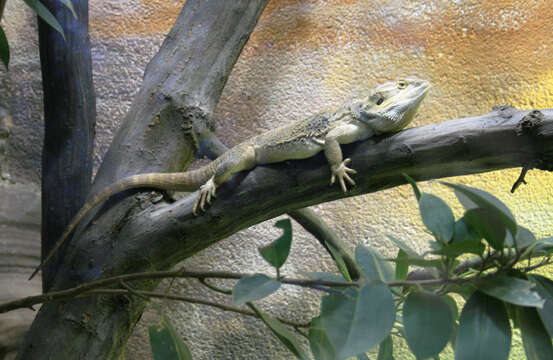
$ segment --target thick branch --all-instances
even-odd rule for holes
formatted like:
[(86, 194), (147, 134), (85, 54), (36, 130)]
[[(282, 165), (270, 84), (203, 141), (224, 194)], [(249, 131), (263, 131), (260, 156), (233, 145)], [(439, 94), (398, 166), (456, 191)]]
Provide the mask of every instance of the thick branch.
[[(381, 137), (344, 147), (346, 156), (352, 157), (352, 164), (358, 172), (356, 179), (358, 185), (344, 195), (338, 187), (329, 187), (329, 167), (322, 155), (304, 161), (291, 161), (270, 166), (260, 166), (252, 171), (238, 174), (220, 187), (216, 201), (205, 214), (194, 218), (191, 213), (192, 199), (186, 199), (169, 206), (159, 204), (127, 219), (123, 226), (106, 235), (105, 226), (110, 220), (111, 209), (98, 219), (96, 226), (89, 227), (86, 237), (91, 245), (77, 254), (65, 270), (85, 279), (94, 280), (100, 274), (91, 274), (88, 269), (79, 269), (78, 265), (87, 262), (94, 268), (97, 262), (102, 263), (103, 276), (132, 272), (166, 269), (187, 257), (241, 229), (279, 215), (292, 209), (354, 195), (382, 190), (405, 183), (402, 172), (406, 172), (419, 181), (448, 176), (463, 175), (514, 167), (531, 162), (538, 168), (553, 169), (553, 110), (544, 110), (542, 119), (533, 122), (534, 126), (523, 127), (531, 117), (528, 111), (504, 110), (473, 118), (459, 119), (407, 130), (389, 137)], [(108, 236), (109, 251), (91, 240)]]
[[(504, 110), (473, 118), (458, 119), (407, 130), (393, 136), (377, 138), (343, 147), (347, 156), (352, 158), (352, 166), (357, 170), (356, 181), (358, 185), (345, 194), (336, 186), (331, 188), (328, 184), (330, 171), (322, 154), (307, 160), (286, 162), (269, 166), (260, 166), (251, 171), (238, 174), (218, 189), (217, 198), (205, 214), (194, 218), (191, 213), (192, 199), (186, 199), (170, 206), (158, 205), (141, 213), (127, 222), (123, 228), (111, 234), (114, 247), (105, 263), (104, 275), (145, 270), (152, 267), (159, 269), (167, 268), (221, 239), (247, 227), (294, 209), (337, 199), (386, 189), (405, 183), (402, 172), (406, 172), (417, 180), (424, 180), (517, 167), (532, 162), (538, 169), (553, 170), (553, 110), (542, 110), (543, 119), (534, 122), (535, 127), (524, 128), (520, 125), (529, 120), (529, 111), (516, 111)], [(90, 252), (82, 254), (80, 261), (91, 261)], [(92, 227), (89, 232), (91, 239), (101, 235)]]
[(95, 181), (92, 193), (97, 192), (107, 185), (125, 176), (137, 173), (179, 171), (191, 161), (195, 149), (191, 140), (211, 127), (212, 115), (231, 70), (268, 0), (247, 1), (193, 0), (186, 2), (176, 22), (157, 53), (146, 67), (143, 84), (133, 103), (104, 160)]
[[(358, 185), (344, 194), (337, 186), (329, 187), (329, 168), (322, 154), (306, 160), (285, 162), (269, 166), (260, 166), (252, 171), (237, 174), (219, 188), (217, 199), (205, 214), (195, 217), (191, 214), (192, 200), (186, 199), (170, 206), (159, 204), (131, 217), (120, 227), (106, 234), (106, 226), (111, 223), (114, 209), (110, 209), (85, 233), (88, 246), (81, 248), (64, 270), (88, 281), (96, 279), (101, 274), (90, 270), (98, 269), (104, 277), (123, 273), (166, 269), (206, 247), (242, 229), (296, 208), (393, 187), (405, 183), (402, 172), (406, 172), (418, 181), (449, 176), (472, 174), (518, 166), (532, 162), (536, 168), (553, 169), (553, 110), (544, 110), (542, 119), (532, 122), (536, 126), (523, 127), (531, 117), (528, 111), (512, 111), (508, 109), (472, 118), (459, 119), (407, 130), (389, 137), (381, 137), (343, 147), (346, 156), (351, 157), (353, 166), (358, 172), (356, 179)], [(78, 267), (87, 262), (91, 268)]]

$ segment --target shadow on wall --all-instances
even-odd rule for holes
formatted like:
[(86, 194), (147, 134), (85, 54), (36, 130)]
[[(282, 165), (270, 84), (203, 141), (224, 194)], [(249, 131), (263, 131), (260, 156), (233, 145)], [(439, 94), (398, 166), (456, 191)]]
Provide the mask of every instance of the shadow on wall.
[[(13, 127), (13, 122), (11, 116), (5, 109), (0, 107), (0, 290), (0, 302), (4, 302), (27, 296), (41, 293), (41, 279), (27, 280), (29, 272), (39, 263), (40, 257), (40, 193), (31, 186), (11, 183), (9, 172), (6, 166), (7, 160), (7, 140)], [(0, 360), (14, 359), (18, 347), (35, 316), (36, 312), (26, 309), (21, 309), (0, 315)]]

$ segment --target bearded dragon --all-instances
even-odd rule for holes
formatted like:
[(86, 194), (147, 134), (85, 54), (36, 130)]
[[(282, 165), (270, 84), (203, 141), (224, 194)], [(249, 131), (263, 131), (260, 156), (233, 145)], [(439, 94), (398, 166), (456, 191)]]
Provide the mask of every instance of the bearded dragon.
[(346, 182), (355, 186), (354, 180), (349, 176), (357, 172), (347, 166), (352, 160), (343, 158), (340, 145), (367, 139), (375, 135), (399, 131), (410, 123), (431, 86), (427, 81), (415, 79), (406, 79), (393, 82), (387, 82), (373, 89), (366, 98), (351, 103), (334, 111), (325, 111), (300, 121), (274, 129), (245, 141), (233, 147), (209, 164), (196, 170), (182, 173), (157, 173), (139, 174), (122, 179), (112, 184), (96, 195), (84, 205), (73, 219), (44, 260), (34, 271), (30, 279), (41, 269), (89, 211), (117, 193), (133, 188), (156, 188), (166, 190), (189, 191), (200, 190), (192, 210), (195, 216), (199, 207), (203, 211), (215, 196), (216, 188), (226, 181), (233, 173), (251, 169), (258, 165), (271, 164), (293, 159), (305, 159), (323, 151), (329, 164), (331, 172), (331, 186), (337, 179), (343, 191), (347, 191)]

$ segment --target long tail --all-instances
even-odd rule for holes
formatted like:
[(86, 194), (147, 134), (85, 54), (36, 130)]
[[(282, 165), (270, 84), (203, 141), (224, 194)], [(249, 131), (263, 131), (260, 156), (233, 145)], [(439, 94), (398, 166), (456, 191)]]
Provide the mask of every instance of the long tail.
[(220, 161), (217, 159), (209, 164), (199, 169), (192, 171), (180, 173), (151, 173), (134, 175), (120, 180), (110, 185), (96, 195), (81, 208), (59, 238), (52, 249), (38, 267), (33, 272), (29, 278), (30, 281), (43, 267), (51, 258), (85, 216), (94, 208), (117, 193), (130, 189), (148, 187), (166, 190), (193, 191), (197, 189), (211, 177)]

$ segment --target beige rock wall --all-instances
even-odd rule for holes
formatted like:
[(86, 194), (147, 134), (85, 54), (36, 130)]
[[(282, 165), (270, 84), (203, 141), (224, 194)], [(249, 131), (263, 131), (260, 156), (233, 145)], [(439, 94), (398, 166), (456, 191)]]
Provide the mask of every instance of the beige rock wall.
[[(427, 79), (435, 85), (412, 126), (420, 126), (453, 118), (486, 113), (495, 105), (508, 104), (521, 108), (553, 107), (553, 2), (546, 0), (525, 1), (491, 0), (342, 0), (272, 0), (267, 7), (231, 76), (215, 115), (218, 126), (217, 133), (229, 146), (253, 135), (362, 95), (365, 90), (383, 81), (409, 75)], [(96, 163), (100, 162), (141, 81), (143, 69), (169, 30), (184, 0), (90, 0), (92, 49), (98, 110)], [(10, 73), (0, 70), (0, 104), (11, 109), (15, 125), (8, 147), (12, 177), (20, 181), (39, 181), (41, 125), (41, 91), (34, 19), (18, 0), (9, 1), (4, 24), (14, 52)], [(409, 187), (395, 189), (318, 206), (316, 210), (352, 245), (366, 242), (388, 256), (397, 251), (383, 236), (388, 233), (395, 234), (422, 251), (429, 237), (425, 234)], [(291, 357), (257, 321), (199, 306), (173, 303), (168, 305), (182, 335), (191, 346), (197, 359), (282, 359)], [(542, 237), (553, 235), (553, 181), (550, 174), (533, 170), (527, 177), (528, 183), (513, 195), (508, 192), (519, 172), (515, 169), (452, 180), (491, 191), (512, 208), (518, 221)], [(269, 271), (256, 252), (256, 248), (279, 236), (271, 221), (241, 232), (186, 261), (184, 265), (191, 269), (246, 271)], [(318, 294), (290, 288), (271, 297), (264, 305), (271, 313), (306, 321), (316, 313)], [(333, 265), (313, 239), (294, 224), (295, 236), (292, 256), (284, 272), (290, 275), (300, 270), (333, 270)], [(130, 343), (127, 358), (149, 358), (145, 327), (148, 321), (156, 321), (156, 316), (148, 312)], [(210, 296), (193, 282), (177, 281), (173, 288), (189, 295)], [(454, 201), (453, 196), (437, 183), (425, 183), (422, 188)]]

